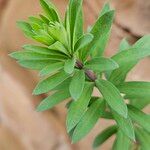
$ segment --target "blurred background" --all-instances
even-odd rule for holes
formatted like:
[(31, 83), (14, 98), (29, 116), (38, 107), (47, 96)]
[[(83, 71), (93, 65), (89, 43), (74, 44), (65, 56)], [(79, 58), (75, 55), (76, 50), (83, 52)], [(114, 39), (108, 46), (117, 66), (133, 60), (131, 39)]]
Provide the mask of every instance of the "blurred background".
[[(66, 133), (65, 124), (66, 109), (64, 107), (65, 104), (62, 103), (53, 109), (42, 113), (37, 113), (35, 110), (36, 105), (47, 95), (33, 96), (32, 91), (39, 79), (37, 73), (37, 72), (27, 70), (19, 66), (15, 61), (8, 57), (8, 53), (13, 51), (20, 50), (22, 45), (33, 42), (26, 39), (23, 34), (16, 26), (16, 20), (25, 19), (29, 16), (39, 14), (40, 11), (39, 0), (0, 0), (0, 150), (86, 150), (91, 150), (92, 141), (96, 135), (103, 129), (113, 122), (101, 120), (87, 137), (80, 142), (74, 145), (72, 145)], [(130, 43), (133, 43), (145, 34), (150, 34), (150, 0), (111, 0), (110, 2), (112, 7), (116, 9), (116, 17), (113, 24), (111, 38), (107, 47), (106, 56), (111, 56), (115, 53), (122, 38), (126, 37)], [(85, 26), (86, 27), (94, 22), (99, 13), (99, 12), (106, 0), (84, 0)], [(150, 58), (146, 58), (139, 63), (131, 72), (128, 77), (128, 80), (137, 80), (150, 81)], [(57, 6), (63, 16), (68, 0), (52, 0)], [(101, 150), (110, 150), (112, 141), (115, 138), (113, 137), (101, 147)], [(150, 112), (150, 107), (148, 106), (144, 111)]]

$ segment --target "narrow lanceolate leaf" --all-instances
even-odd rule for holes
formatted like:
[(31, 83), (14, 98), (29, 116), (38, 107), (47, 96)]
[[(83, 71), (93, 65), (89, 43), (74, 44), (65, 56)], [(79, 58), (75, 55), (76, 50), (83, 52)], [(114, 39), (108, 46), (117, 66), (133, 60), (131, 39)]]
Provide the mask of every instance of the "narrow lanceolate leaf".
[(93, 41), (89, 44), (86, 50), (84, 51), (83, 55), (84, 61), (90, 53), (93, 57), (97, 57), (102, 55), (106, 46), (108, 39), (112, 23), (114, 14), (114, 11), (110, 11), (108, 12), (103, 15), (99, 17), (92, 29), (90, 33), (94, 36), (94, 37)]
[(137, 41), (132, 47), (124, 51), (122, 51), (120, 52), (111, 58), (114, 60), (119, 64), (119, 68), (113, 71), (111, 75), (109, 80), (115, 84), (117, 85), (121, 83), (125, 78), (127, 74), (139, 61), (145, 57), (146, 57), (150, 55), (150, 48), (149, 50), (150, 44), (150, 35), (146, 36)]
[[(69, 43), (70, 46), (71, 44), (71, 38), (70, 27), (69, 14), (69, 8), (67, 7), (65, 15), (64, 25), (67, 32)], [(71, 53), (71, 50), (70, 51)]]
[(99, 15), (100, 17), (111, 10), (110, 7), (110, 6), (107, 2), (103, 7)]
[(101, 115), (102, 111), (104, 110), (104, 106), (105, 106), (103, 102), (103, 101), (98, 100), (94, 102), (88, 109), (81, 119), (81, 120), (77, 125), (73, 133), (72, 140), (73, 143), (75, 143), (80, 140), (88, 134), (95, 125), (96, 124), (98, 120)]
[(121, 130), (119, 131), (118, 131), (116, 139), (113, 146), (113, 150), (130, 150), (131, 149), (132, 143), (130, 139), (125, 135), (124, 134)]
[(19, 28), (23, 31), (25, 35), (32, 38), (34, 35), (31, 25), (29, 23), (22, 21), (18, 21), (17, 24)]
[(70, 0), (69, 5), (69, 21), (70, 33), (71, 45), (72, 49), (77, 39), (82, 35), (83, 31), (83, 21), (82, 10), (82, 6), (83, 0)]
[(48, 49), (60, 52), (65, 54), (68, 55), (68, 51), (67, 50), (63, 45), (61, 42), (58, 41), (56, 42), (48, 47), (50, 48)]
[(24, 44), (23, 49), (34, 52), (41, 54), (52, 55), (57, 55), (64, 56), (61, 52), (51, 49), (50, 49), (46, 47), (39, 46), (33, 45), (25, 45)]
[(50, 55), (53, 53), (50, 51), (51, 50), (45, 47), (38, 46), (34, 45), (25, 45), (24, 44), (23, 49), (32, 51), (33, 52), (39, 53), (42, 54)]
[(37, 31), (43, 28), (43, 23), (44, 23), (41, 19), (34, 17), (29, 17), (29, 22), (31, 26), (33, 29), (33, 30)]
[(34, 90), (33, 94), (37, 95), (40, 94), (48, 92), (53, 89), (60, 84), (65, 80), (68, 78), (69, 78), (70, 75), (65, 73), (66, 72), (62, 71), (49, 77), (45, 79), (38, 84)]
[(118, 69), (111, 71), (113, 72), (109, 74), (108, 80), (112, 82), (113, 84), (118, 85), (125, 81), (126, 77), (128, 73), (137, 63), (137, 61), (135, 62), (135, 61), (128, 63), (127, 63), (120, 67), (120, 65)]
[(131, 119), (142, 127), (147, 131), (150, 132), (150, 115), (146, 114), (138, 109), (130, 105), (128, 107), (129, 115)]
[(10, 56), (13, 58), (20, 60), (43, 60), (41, 59), (45, 60), (43, 59), (49, 59), (49, 56), (47, 55), (41, 54), (34, 52), (26, 50), (22, 51), (20, 51), (11, 53)]
[(64, 66), (64, 62), (56, 62), (58, 63), (53, 63), (48, 65), (41, 70), (40, 72), (40, 76), (42, 76), (55, 73), (59, 70), (63, 68)]
[(48, 32), (55, 40), (60, 42), (61, 43), (67, 48), (68, 47), (68, 43), (67, 32), (63, 25), (57, 22), (53, 23), (51, 23), (48, 27)]
[(41, 43), (47, 46), (48, 46), (54, 43), (54, 39), (52, 38), (48, 35), (42, 35), (37, 33), (37, 34), (33, 36), (33, 39), (36, 40), (36, 41)]
[(42, 43), (43, 44), (47, 45), (48, 46), (54, 43), (55, 41), (53, 37), (49, 35), (47, 29), (42, 29), (35, 31), (34, 29), (35, 36), (32, 38), (35, 39), (37, 41)]
[(72, 103), (70, 107), (69, 106), (69, 111), (68, 111), (66, 124), (67, 126), (67, 131), (70, 132), (79, 122), (83, 115), (87, 109), (89, 102), (90, 101), (93, 90), (93, 85), (94, 87), (93, 83), (86, 83), (83, 90), (82, 94), (78, 100), (73, 102)]
[(41, 14), (38, 16), (40, 16), (44, 23), (46, 23), (48, 25), (50, 21), (47, 17)]
[(143, 58), (150, 55), (150, 51), (149, 48), (143, 48), (141, 51), (141, 48), (131, 48), (125, 51), (123, 51), (119, 53), (112, 57), (112, 59), (116, 61), (119, 65), (120, 66), (122, 66), (127, 63), (142, 59)]
[(128, 97), (133, 98), (137, 98), (142, 100), (140, 101), (143, 101), (147, 99), (150, 103), (150, 82), (142, 82), (134, 81), (132, 82), (125, 82), (119, 85), (118, 88), (119, 89), (121, 93), (123, 93)]
[(18, 21), (17, 23), (18, 27), (24, 31), (31, 32), (32, 32), (32, 28), (29, 23), (28, 23), (24, 21)]
[(83, 70), (79, 70), (78, 72), (77, 70), (72, 78), (69, 88), (69, 89), (71, 96), (74, 100), (78, 100), (78, 99), (81, 95), (82, 94), (85, 83), (85, 74)]
[(62, 55), (50, 55), (42, 54), (35, 52), (33, 52), (29, 50), (23, 50), (25, 51), (20, 51), (11, 53), (10, 55), (11, 57), (16, 59), (19, 60), (64, 60), (66, 57)]
[(56, 61), (44, 60), (27, 60), (29, 61), (23, 60), (18, 61), (18, 63), (23, 67), (30, 69), (36, 70), (40, 70), (47, 66), (48, 65), (52, 63), (56, 63)]
[(53, 91), (60, 90), (68, 89), (69, 91), (69, 85), (71, 81), (71, 77), (69, 77), (69, 78), (65, 80), (60, 84), (53, 89)]
[(135, 141), (135, 137), (134, 128), (131, 120), (128, 116), (128, 118), (125, 118), (121, 116), (114, 112), (113, 113), (114, 119), (115, 119), (121, 131), (132, 140)]
[(150, 104), (150, 99), (146, 99), (140, 98), (141, 99), (136, 98), (138, 99), (127, 96), (125, 96), (124, 98), (129, 100), (131, 105), (132, 105), (137, 108), (141, 110), (145, 107)]
[(51, 21), (58, 21), (59, 23), (60, 19), (57, 12), (54, 8), (54, 7), (51, 3), (46, 0), (40, 0), (41, 5), (46, 14)]
[(70, 59), (69, 59), (65, 62), (64, 69), (65, 72), (70, 74), (73, 73), (75, 65), (76, 62), (74, 58)]
[(99, 90), (110, 107), (116, 112), (125, 118), (127, 118), (127, 107), (124, 101), (124, 100), (120, 94), (119, 90), (111, 83), (105, 80), (96, 80), (96, 85)]
[(44, 111), (52, 108), (56, 105), (70, 97), (69, 91), (67, 90), (64, 91), (64, 90), (60, 91), (59, 91), (49, 96), (42, 101), (39, 105), (36, 110), (39, 111)]
[(85, 67), (85, 68), (100, 72), (106, 71), (109, 70), (113, 70), (119, 67), (117, 63), (113, 60), (108, 58), (100, 57), (96, 57), (98, 58), (94, 58), (86, 62)]
[(149, 133), (145, 131), (141, 128), (136, 128), (135, 130), (137, 141), (138, 142), (139, 142), (141, 149), (142, 150), (149, 150), (150, 146), (150, 133)]
[(28, 17), (30, 23), (34, 23), (40, 26), (42, 26), (44, 22), (43, 21), (42, 19), (32, 16)]
[(111, 126), (107, 128), (98, 135), (95, 139), (93, 143), (93, 148), (96, 148), (100, 146), (109, 138), (114, 134), (117, 132), (117, 126), (115, 125), (113, 126)]
[(80, 38), (76, 43), (74, 49), (74, 51), (79, 51), (87, 45), (93, 40), (93, 35), (89, 33), (85, 34), (82, 36)]
[(144, 48), (148, 48), (149, 50), (150, 44), (150, 35), (145, 35), (147, 36), (144, 36), (136, 42), (133, 46), (134, 47), (139, 48), (137, 47)]

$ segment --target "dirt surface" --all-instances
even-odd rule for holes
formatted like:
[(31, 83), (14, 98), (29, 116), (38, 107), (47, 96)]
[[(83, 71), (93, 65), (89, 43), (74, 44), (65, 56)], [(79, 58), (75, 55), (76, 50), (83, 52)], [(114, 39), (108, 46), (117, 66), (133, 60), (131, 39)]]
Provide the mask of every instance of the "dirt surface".
[[(0, 0), (0, 122), (0, 150), (85, 150), (91, 150), (91, 144), (96, 134), (109, 125), (113, 123), (107, 121), (101, 120), (87, 137), (80, 142), (72, 146), (66, 133), (65, 124), (66, 109), (64, 107), (64, 102), (51, 110), (43, 113), (38, 113), (34, 111), (37, 104), (47, 95), (35, 96), (32, 95), (32, 91), (39, 79), (37, 73), (37, 72), (27, 70), (19, 66), (15, 61), (8, 57), (9, 52), (19, 50), (23, 44), (33, 42), (26, 39), (21, 32), (16, 26), (16, 20), (25, 19), (29, 16), (39, 14), (40, 9), (38, 0), (28, 0), (24, 1), (20, 0)], [(111, 3), (112, 7), (116, 8), (116, 18), (113, 24), (111, 38), (109, 44), (107, 47), (106, 56), (112, 56), (117, 50), (120, 42), (125, 36), (132, 43), (145, 34), (150, 34), (150, 2), (147, 0), (125, 0), (112, 0)], [(105, 0), (84, 0), (85, 23), (86, 27), (94, 22)], [(128, 77), (128, 80), (142, 80), (150, 81), (150, 58), (146, 58), (137, 65), (136, 68), (132, 70)], [(63, 16), (64, 16), (64, 12), (67, 2), (66, 0), (52, 0), (57, 6)], [(110, 140), (101, 147), (102, 150), (110, 150), (112, 142), (114, 138), (113, 136)], [(147, 111), (150, 112), (150, 110), (147, 106)], [(97, 94), (96, 90), (94, 94)]]

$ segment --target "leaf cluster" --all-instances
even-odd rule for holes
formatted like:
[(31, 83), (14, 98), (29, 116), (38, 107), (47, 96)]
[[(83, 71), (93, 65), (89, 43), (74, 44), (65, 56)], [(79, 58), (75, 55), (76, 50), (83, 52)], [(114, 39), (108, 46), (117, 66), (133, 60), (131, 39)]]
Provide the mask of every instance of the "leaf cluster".
[[(43, 78), (34, 89), (33, 94), (38, 95), (44, 93), (50, 92), (50, 95), (41, 102), (37, 108), (37, 111), (44, 111), (52, 108), (56, 105), (63, 101), (68, 101), (67, 108), (68, 110), (66, 122), (67, 130), (71, 138), (73, 143), (77, 142), (87, 135), (98, 121), (101, 118), (115, 120), (116, 124), (107, 128), (95, 138), (93, 145), (94, 149), (104, 143), (108, 138), (114, 134), (116, 134), (116, 139), (113, 146), (113, 150), (130, 150), (136, 142), (141, 150), (149, 150), (150, 144), (150, 116), (141, 110), (150, 103), (150, 82), (133, 81), (127, 82), (125, 80), (129, 71), (142, 59), (150, 55), (150, 35), (145, 36), (140, 39), (134, 44), (130, 45), (126, 39), (123, 39), (119, 46), (118, 51), (115, 55), (110, 58), (106, 58), (103, 54), (109, 38), (114, 16), (114, 11), (110, 8), (109, 4), (105, 4), (95, 23), (87, 34), (83, 29), (83, 23), (82, 0), (70, 0), (66, 12), (65, 18), (63, 21), (60, 17), (58, 11), (52, 3), (46, 0), (40, 0), (41, 7), (43, 8), (44, 13), (37, 16), (29, 17), (28, 21), (20, 21), (17, 23), (26, 36), (40, 43), (39, 45), (24, 45), (23, 50), (11, 53), (11, 57), (15, 58), (21, 66), (39, 71), (39, 75)], [(94, 97), (92, 94), (94, 88), (97, 88), (102, 95), (98, 97)]]

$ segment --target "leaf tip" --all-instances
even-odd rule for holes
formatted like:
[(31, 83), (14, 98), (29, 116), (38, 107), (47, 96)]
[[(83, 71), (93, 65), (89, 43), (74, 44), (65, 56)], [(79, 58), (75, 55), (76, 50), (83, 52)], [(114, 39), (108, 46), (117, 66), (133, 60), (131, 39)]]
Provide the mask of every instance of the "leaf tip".
[(7, 55), (12, 58), (17, 59), (16, 54), (16, 52), (13, 52)]
[(37, 87), (33, 90), (32, 95), (37, 95), (41, 94), (38, 89)]
[(45, 110), (42, 109), (42, 105), (40, 103), (36, 108), (36, 112), (41, 112)]

